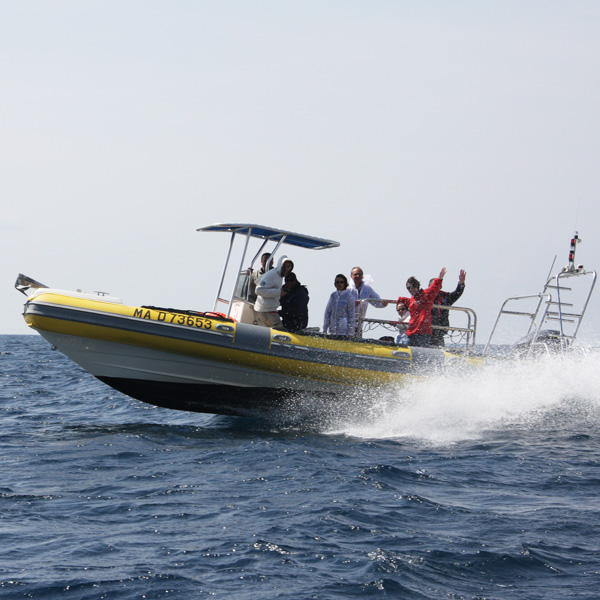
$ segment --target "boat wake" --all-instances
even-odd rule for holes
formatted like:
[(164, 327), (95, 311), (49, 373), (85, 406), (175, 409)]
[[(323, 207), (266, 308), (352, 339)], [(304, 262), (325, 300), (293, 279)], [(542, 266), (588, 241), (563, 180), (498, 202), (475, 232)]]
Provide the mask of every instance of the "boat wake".
[(585, 433), (589, 428), (600, 427), (600, 350), (591, 350), (568, 358), (546, 357), (533, 361), (501, 362), (488, 365), (483, 368), (462, 373), (416, 381), (382, 394), (375, 398), (362, 398), (363, 407), (360, 413), (350, 410), (344, 418), (336, 411), (327, 433), (374, 439), (395, 438), (410, 438), (436, 445), (478, 439), (495, 431), (552, 431), (561, 430)]

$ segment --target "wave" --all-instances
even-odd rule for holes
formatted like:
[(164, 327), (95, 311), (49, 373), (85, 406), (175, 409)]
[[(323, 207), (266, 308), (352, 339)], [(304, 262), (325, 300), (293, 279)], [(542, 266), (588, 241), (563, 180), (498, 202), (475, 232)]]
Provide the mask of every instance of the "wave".
[(345, 423), (334, 423), (328, 432), (372, 439), (409, 437), (419, 439), (427, 443), (442, 444), (477, 439), (491, 431), (555, 430), (560, 429), (578, 435), (600, 427), (600, 353), (593, 351), (569, 357), (548, 356), (534, 361), (497, 361), (478, 369), (466, 370), (453, 374), (415, 381), (381, 394), (371, 401), (369, 414), (362, 414), (360, 419), (348, 418)]

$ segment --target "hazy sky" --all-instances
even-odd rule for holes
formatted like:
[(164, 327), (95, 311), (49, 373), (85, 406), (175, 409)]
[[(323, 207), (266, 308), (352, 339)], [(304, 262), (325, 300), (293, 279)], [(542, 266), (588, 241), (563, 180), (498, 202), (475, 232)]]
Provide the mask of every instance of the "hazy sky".
[[(397, 297), (410, 274), (424, 281), (448, 267), (445, 289), (453, 289), (460, 269), (467, 269), (467, 288), (461, 302), (477, 311), (483, 342), (505, 296), (538, 292), (556, 253), (564, 265), (575, 228), (583, 239), (577, 258), (589, 268), (600, 268), (600, 4), (597, 0), (359, 1), (51, 1), (0, 1), (0, 132), (1, 252), (0, 334), (30, 333), (20, 314), (25, 297), (11, 287), (20, 271), (53, 287), (107, 291), (131, 303), (211, 310), (229, 236), (195, 231), (197, 227), (220, 222), (253, 222), (338, 240), (342, 247), (327, 252), (293, 251), (297, 276), (310, 289), (310, 325), (319, 325), (335, 274), (359, 265), (374, 278), (374, 288), (384, 297)], [(600, 329), (598, 289), (582, 332), (596, 342)]]

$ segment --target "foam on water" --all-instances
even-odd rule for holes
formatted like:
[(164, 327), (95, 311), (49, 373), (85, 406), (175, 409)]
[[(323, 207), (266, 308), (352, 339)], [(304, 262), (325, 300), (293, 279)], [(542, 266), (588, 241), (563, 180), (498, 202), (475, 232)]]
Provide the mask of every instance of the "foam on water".
[(600, 422), (600, 401), (597, 393), (600, 388), (600, 352), (591, 351), (567, 357), (549, 356), (533, 361), (508, 361), (489, 364), (484, 367), (412, 382), (383, 394), (372, 404), (369, 415), (358, 420), (350, 419), (342, 425), (336, 424), (332, 433), (372, 439), (410, 437), (435, 445), (477, 439), (490, 430), (507, 429), (540, 429), (570, 427), (579, 430), (598, 426)]

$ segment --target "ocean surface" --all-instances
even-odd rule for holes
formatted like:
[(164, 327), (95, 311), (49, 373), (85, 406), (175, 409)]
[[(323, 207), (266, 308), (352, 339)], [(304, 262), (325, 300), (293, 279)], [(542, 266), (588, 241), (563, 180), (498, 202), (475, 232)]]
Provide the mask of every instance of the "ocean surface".
[(369, 409), (312, 420), (286, 418), (261, 420), (183, 413), (152, 407), (119, 394), (87, 374), (37, 336), (0, 336), (0, 599), (234, 599), (238, 600), (379, 599), (598, 599), (600, 595), (600, 352), (591, 350), (573, 358), (489, 366), (475, 375), (422, 381), (366, 401)]

